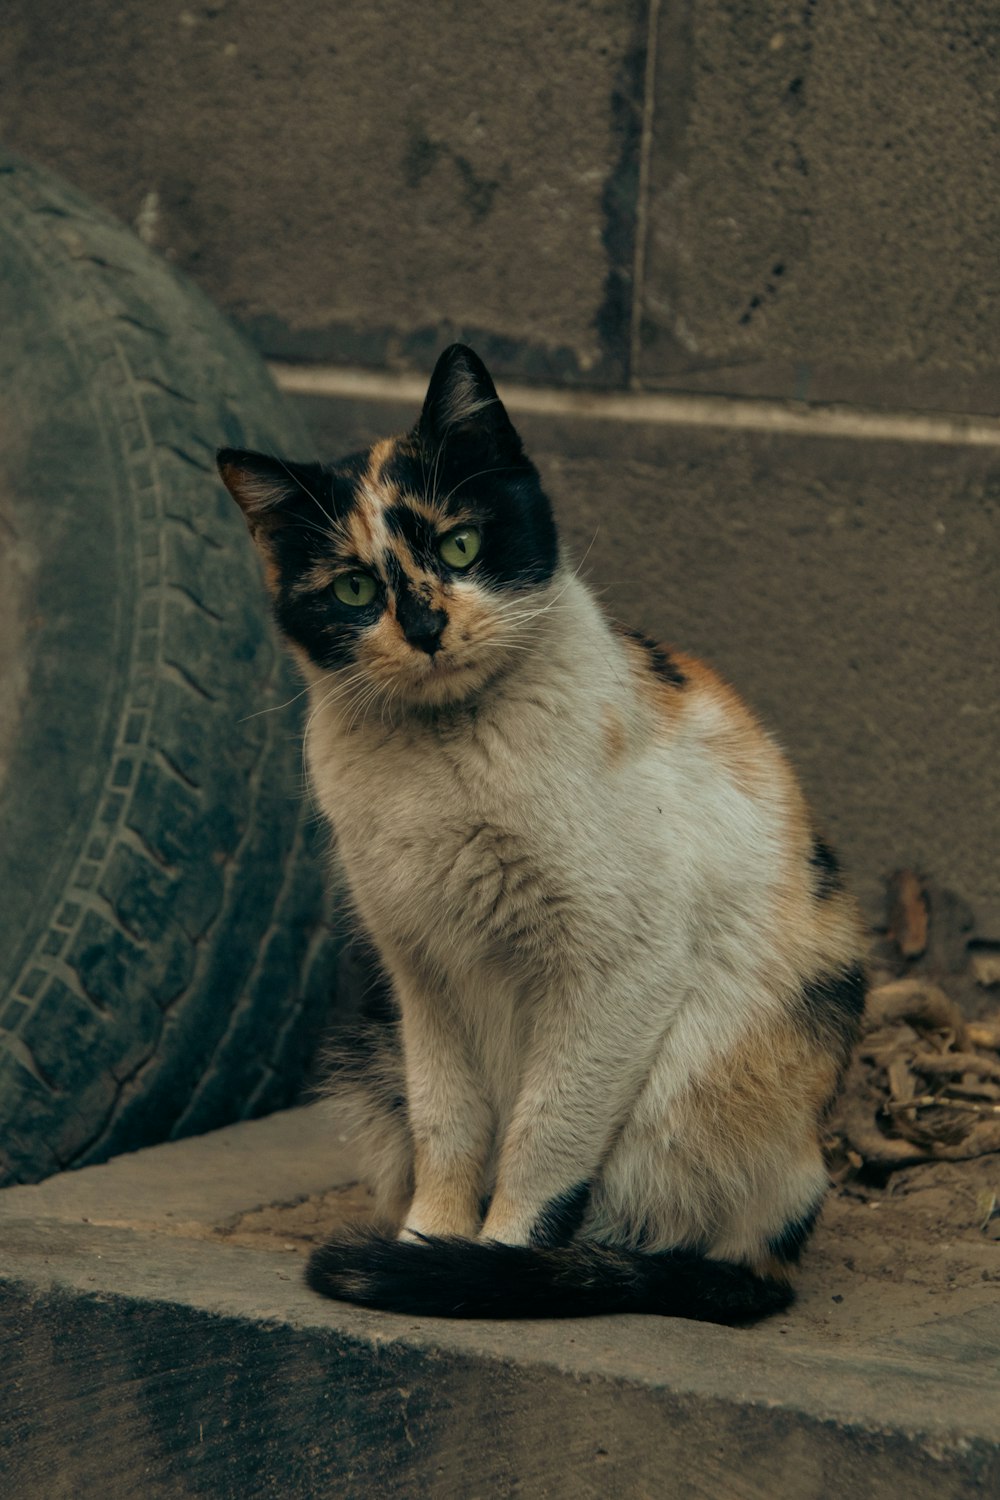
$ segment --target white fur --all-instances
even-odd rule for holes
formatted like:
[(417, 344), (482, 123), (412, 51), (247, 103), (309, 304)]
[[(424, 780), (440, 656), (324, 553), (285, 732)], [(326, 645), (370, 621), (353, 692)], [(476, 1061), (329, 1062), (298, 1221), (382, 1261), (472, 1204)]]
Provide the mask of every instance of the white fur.
[[(775, 889), (787, 878), (790, 777), (778, 751), (766, 743), (753, 796), (722, 773), (705, 748), (720, 709), (706, 697), (673, 724), (637, 686), (625, 644), (608, 626), (583, 583), (563, 573), (532, 599), (503, 669), (467, 703), (423, 711), (376, 700), (359, 722), (332, 692), (334, 678), (314, 671), (307, 757), (313, 788), (333, 828), (360, 918), (384, 957), (402, 1006), (408, 1116), (419, 1167), (409, 1230), (475, 1233), (480, 1195), (493, 1192), (483, 1236), (523, 1244), (545, 1203), (585, 1180), (598, 1181), (584, 1232), (613, 1243), (643, 1231), (647, 1245), (701, 1241), (717, 1254), (754, 1256), (783, 1224), (815, 1202), (825, 1181), (811, 1120), (791, 1140), (775, 1139), (767, 1150), (706, 1168), (703, 1192), (689, 1173), (673, 1178), (672, 1109), (692, 1081), (779, 1015), (803, 977), (775, 928)], [(610, 756), (601, 717), (610, 714), (621, 727), (625, 749)]]

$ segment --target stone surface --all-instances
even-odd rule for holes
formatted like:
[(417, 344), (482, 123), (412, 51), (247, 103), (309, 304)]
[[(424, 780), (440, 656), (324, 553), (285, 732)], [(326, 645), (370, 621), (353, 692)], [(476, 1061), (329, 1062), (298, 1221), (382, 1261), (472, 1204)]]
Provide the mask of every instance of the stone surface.
[(1000, 274), (996, 253), (1000, 222), (996, 177), (998, 25), (993, 1), (885, 0), (778, 0), (752, 7), (739, 0), (698, 0), (690, 7), (668, 0), (660, 12), (642, 302), (642, 349), (637, 372), (643, 383), (764, 395), (990, 411), (1000, 406)]
[(0, 134), (7, 144), (64, 173), (182, 266), (271, 352), (370, 363), (424, 362), (450, 333), (466, 332), (508, 366), (555, 378), (615, 381), (623, 377), (628, 336), (645, 28), (643, 0), (579, 0), (571, 6), (417, 7), (391, 0), (356, 8), (263, 0), (186, 9), (133, 0), (109, 9), (93, 0), (70, 7), (29, 0), (8, 0), (0, 33)]
[(389, 0), (356, 9), (274, 0), (173, 8), (133, 0), (108, 8), (93, 1), (7, 0), (0, 38), (0, 133), (9, 144), (64, 173), (178, 262), (275, 357), (419, 368), (453, 335), (470, 338), (502, 373), (565, 383), (625, 384), (983, 412), (1000, 408), (999, 198), (995, 192), (999, 31), (993, 1), (775, 0), (754, 7), (737, 0), (576, 0), (573, 4), (415, 7)]
[(852, 1344), (819, 1343), (791, 1321), (743, 1331), (635, 1316), (519, 1325), (407, 1319), (329, 1304), (307, 1292), (297, 1258), (231, 1243), (223, 1233), (237, 1211), (346, 1180), (351, 1160), (324, 1130), (321, 1107), (287, 1113), (0, 1194), (0, 1316), (4, 1353), (0, 1384), (5, 1482), (23, 1500), (53, 1500), (97, 1493), (119, 1500), (139, 1497), (280, 1495), (287, 1500), (323, 1495), (594, 1497), (677, 1493), (759, 1500), (856, 1494), (938, 1500), (993, 1493), (1000, 1482), (1000, 1322), (990, 1288), (963, 1314)]
[[(1000, 791), (995, 766), (1000, 687), (1000, 546), (998, 540), (1000, 454), (978, 450), (542, 417), (513, 412), (554, 499), (564, 536), (611, 613), (660, 638), (703, 655), (739, 688), (794, 757), (820, 820), (843, 855), (871, 918), (883, 916), (883, 878), (901, 866), (924, 872), (971, 904), (982, 936), (992, 936), (1000, 901)], [(333, 456), (410, 424), (415, 412), (398, 403), (348, 403), (303, 397), (302, 409), (322, 452)]]

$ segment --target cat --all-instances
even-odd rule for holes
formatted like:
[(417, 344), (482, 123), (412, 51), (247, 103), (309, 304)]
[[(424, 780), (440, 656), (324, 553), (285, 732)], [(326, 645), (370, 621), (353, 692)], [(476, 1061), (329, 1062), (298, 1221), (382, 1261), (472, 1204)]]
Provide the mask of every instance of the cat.
[(333, 831), (357, 916), (392, 983), (393, 1009), (342, 1066), (333, 1091), (358, 1144), (377, 1203), (376, 1226), (339, 1235), (314, 1253), (306, 1276), (313, 1289), (338, 1299), (411, 1314), (504, 1317), (643, 1311), (737, 1323), (788, 1304), (793, 1270), (827, 1188), (820, 1130), (858, 1029), (865, 993), (863, 928), (833, 851), (816, 830), (788, 762), (736, 693), (697, 658), (659, 646), (608, 618), (561, 550), (550, 503), (484, 365), (469, 348), (455, 344), (440, 355), (414, 430), (333, 465), (304, 464), (225, 448), (218, 465), (260, 552), (278, 626), (302, 668), (311, 702), (304, 747), (312, 790)]

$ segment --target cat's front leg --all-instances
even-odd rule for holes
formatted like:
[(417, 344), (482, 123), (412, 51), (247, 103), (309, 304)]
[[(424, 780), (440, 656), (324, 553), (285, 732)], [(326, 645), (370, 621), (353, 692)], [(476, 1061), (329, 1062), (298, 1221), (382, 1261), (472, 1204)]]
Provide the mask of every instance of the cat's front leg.
[(409, 1122), (413, 1141), (415, 1193), (402, 1230), (403, 1236), (430, 1235), (474, 1237), (478, 1230), (486, 1164), (494, 1122), (445, 999), (410, 974), (394, 975), (401, 1010)]
[(501, 1149), (495, 1189), (480, 1237), (510, 1244), (553, 1245), (571, 1238), (586, 1212), (590, 1186), (611, 1143), (638, 1094), (665, 1025), (664, 1019), (630, 1011), (628, 997), (593, 993), (584, 987), (546, 995), (542, 1022), (536, 1026), (531, 1056), (527, 1060), (523, 1085)]

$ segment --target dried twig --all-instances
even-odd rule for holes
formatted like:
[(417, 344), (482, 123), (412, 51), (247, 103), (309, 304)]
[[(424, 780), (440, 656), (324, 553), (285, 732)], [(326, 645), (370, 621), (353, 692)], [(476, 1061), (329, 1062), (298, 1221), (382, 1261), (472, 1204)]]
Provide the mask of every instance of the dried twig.
[(960, 1077), (966, 1074), (972, 1074), (979, 1077), (1000, 1081), (1000, 1062), (973, 1053), (957, 1052), (936, 1056), (915, 1053), (910, 1064), (913, 1069), (926, 1076), (943, 1076)]
[(952, 1031), (963, 1050), (968, 1044), (968, 1029), (960, 1011), (940, 987), (920, 979), (906, 979), (889, 983), (870, 992), (866, 1007), (864, 1029), (870, 1030), (903, 1022), (925, 1029)]

